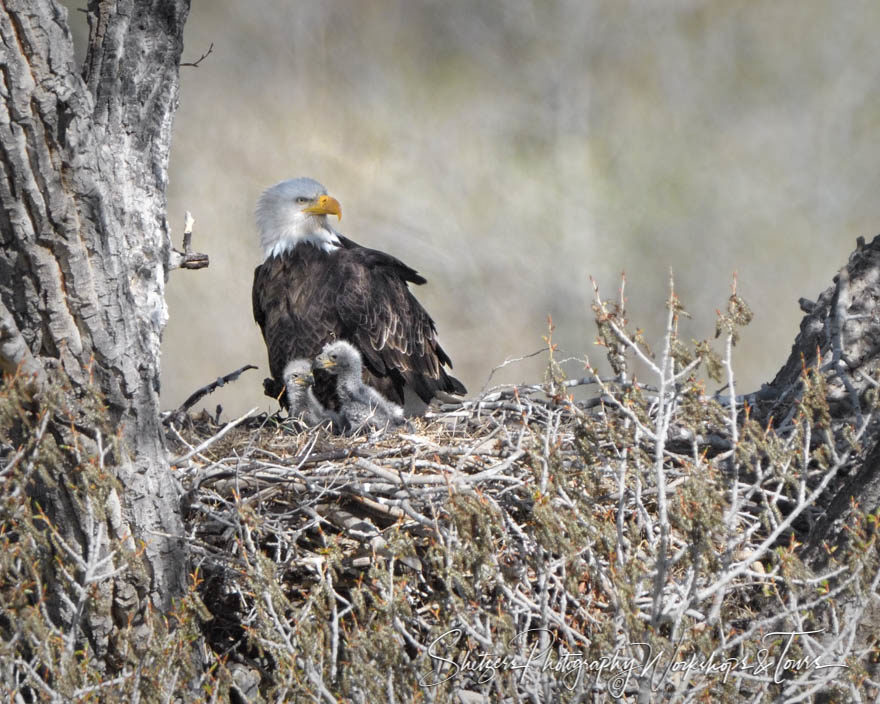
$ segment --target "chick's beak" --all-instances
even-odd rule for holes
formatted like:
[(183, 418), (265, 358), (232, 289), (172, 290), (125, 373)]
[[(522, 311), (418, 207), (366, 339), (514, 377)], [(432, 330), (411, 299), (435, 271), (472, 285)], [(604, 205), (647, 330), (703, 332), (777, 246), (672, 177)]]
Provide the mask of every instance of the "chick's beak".
[(339, 220), (341, 220), (341, 207), (338, 201), (333, 197), (326, 195), (320, 195), (313, 204), (302, 209), (302, 212), (317, 215), (336, 215)]
[(334, 367), (335, 363), (329, 357), (320, 356), (315, 359), (313, 366), (313, 369), (330, 369)]

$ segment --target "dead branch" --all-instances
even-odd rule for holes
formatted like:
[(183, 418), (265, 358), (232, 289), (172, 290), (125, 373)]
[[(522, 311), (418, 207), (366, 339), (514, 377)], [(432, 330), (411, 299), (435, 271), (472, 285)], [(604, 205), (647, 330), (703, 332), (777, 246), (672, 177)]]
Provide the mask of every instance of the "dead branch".
[(213, 51), (215, 43), (211, 42), (208, 49), (196, 60), (193, 62), (181, 62), (180, 65), (182, 67), (198, 67)]
[(251, 369), (258, 369), (255, 365), (248, 364), (230, 373), (218, 378), (210, 383), (198, 389), (194, 392), (174, 411), (167, 413), (163, 419), (163, 423), (166, 424), (176, 421), (180, 425), (180, 418), (185, 415), (195, 404), (207, 395), (226, 384), (236, 380), (244, 372)]
[(194, 223), (194, 219), (188, 210), (185, 214), (185, 222), (183, 238), (183, 251), (172, 249), (169, 256), (169, 262), (168, 269), (171, 270), (179, 268), (188, 269), (199, 269), (209, 267), (209, 258), (207, 254), (191, 251), (192, 230)]

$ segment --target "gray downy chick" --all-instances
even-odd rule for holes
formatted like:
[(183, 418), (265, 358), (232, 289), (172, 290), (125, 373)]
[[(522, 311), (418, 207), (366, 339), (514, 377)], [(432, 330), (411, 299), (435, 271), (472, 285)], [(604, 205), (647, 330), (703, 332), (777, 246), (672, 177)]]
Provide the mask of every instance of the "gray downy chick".
[(312, 363), (305, 358), (291, 360), (284, 368), (283, 375), (289, 407), (288, 410), (290, 417), (297, 418), (310, 427), (330, 420), (335, 430), (340, 426), (340, 420), (337, 414), (330, 410), (323, 407), (317, 399), (312, 389), (314, 378), (312, 372)]
[(352, 431), (367, 428), (383, 429), (406, 424), (403, 408), (390, 401), (374, 388), (364, 383), (362, 379), (362, 360), (359, 351), (348, 342), (340, 340), (327, 344), (315, 361), (315, 367), (324, 369), (336, 376), (336, 386), (340, 404), (340, 413)]

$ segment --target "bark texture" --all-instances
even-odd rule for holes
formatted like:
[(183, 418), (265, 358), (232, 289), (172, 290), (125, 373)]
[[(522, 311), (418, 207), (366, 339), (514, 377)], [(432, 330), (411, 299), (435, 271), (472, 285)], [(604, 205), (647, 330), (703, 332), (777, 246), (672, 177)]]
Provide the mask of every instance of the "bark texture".
[[(178, 495), (169, 467), (159, 421), (159, 375), (160, 339), (167, 316), (164, 295), (170, 249), (165, 193), (172, 122), (178, 99), (178, 69), (190, 0), (92, 0), (88, 3), (89, 43), (83, 67), (77, 67), (65, 9), (52, 0), (5, 0), (0, 7), (0, 95), (0, 239), (0, 364), (6, 373), (17, 368), (31, 376), (36, 390), (58, 366), (77, 388), (85, 388), (91, 377), (105, 396), (112, 419), (127, 450), (114, 470), (122, 491), (103, 508), (109, 536), (133, 547), (132, 537), (144, 543), (142, 577), (117, 580), (108, 603), (94, 602), (93, 630), (109, 630), (112, 610), (118, 623), (152, 603), (164, 608), (182, 588), (186, 573)], [(57, 521), (80, 546), (94, 536), (74, 502), (64, 500), (65, 482), (62, 476), (50, 478), (45, 489)]]
[[(799, 409), (804, 393), (804, 369), (815, 368), (819, 370), (830, 413), (823, 423), (824, 440), (834, 436), (839, 453), (851, 451), (851, 458), (846, 467), (828, 487), (826, 499), (820, 503), (826, 508), (810, 530), (803, 553), (810, 562), (821, 564), (827, 554), (824, 545), (840, 547), (847, 538), (847, 529), (854, 507), (871, 512), (880, 509), (880, 423), (871, 417), (878, 404), (878, 370), (880, 366), (880, 235), (867, 245), (860, 237), (846, 264), (835, 277), (833, 285), (822, 292), (815, 303), (802, 299), (801, 306), (806, 313), (788, 359), (772, 381), (756, 395), (758, 417), (767, 422), (771, 420), (779, 427)], [(867, 424), (859, 446), (853, 451), (846, 438), (845, 425), (854, 431)]]

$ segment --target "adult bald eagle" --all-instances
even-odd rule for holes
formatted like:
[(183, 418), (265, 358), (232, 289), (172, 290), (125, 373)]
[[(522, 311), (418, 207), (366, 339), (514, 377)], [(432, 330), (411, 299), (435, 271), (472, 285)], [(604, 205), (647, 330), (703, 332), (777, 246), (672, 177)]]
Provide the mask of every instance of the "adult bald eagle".
[[(445, 370), (453, 364), (437, 341), (434, 321), (411, 293), (407, 283), (421, 285), (427, 281), (414, 270), (389, 254), (360, 246), (334, 229), (328, 220), (329, 214), (341, 219), (341, 206), (319, 183), (306, 177), (281, 182), (263, 192), (257, 204), (256, 217), (264, 259), (255, 271), (252, 295), (254, 318), (260, 327), (267, 347), (271, 376), (264, 384), (267, 395), (279, 398), (283, 391), (283, 370), (291, 359), (317, 356), (327, 342), (337, 339), (349, 341), (362, 354), (364, 381), (411, 412), (419, 412), (439, 393), (465, 394), (466, 388)], [(316, 369), (314, 392), (323, 405), (338, 411), (338, 401), (333, 378), (323, 370)]]

